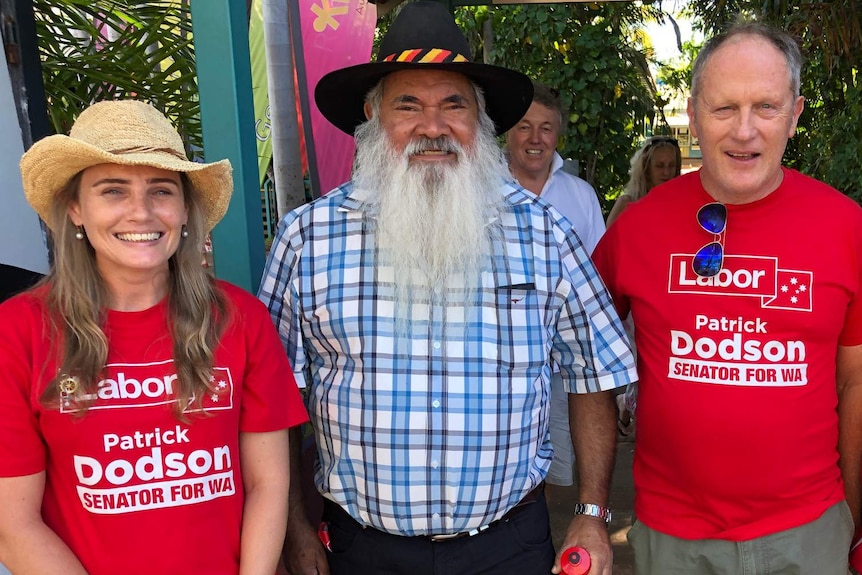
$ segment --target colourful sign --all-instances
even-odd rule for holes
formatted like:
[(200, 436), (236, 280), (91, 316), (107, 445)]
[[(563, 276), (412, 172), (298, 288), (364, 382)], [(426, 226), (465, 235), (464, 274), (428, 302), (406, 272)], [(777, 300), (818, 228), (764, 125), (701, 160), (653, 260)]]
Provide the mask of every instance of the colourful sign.
[(302, 42), (300, 47), (294, 41), (294, 51), (301, 96), (303, 115), (310, 118), (311, 136), (306, 128), (306, 137), (314, 143), (309, 151), (312, 181), (322, 195), (349, 179), (354, 151), (353, 138), (337, 129), (322, 116), (314, 103), (313, 93), (317, 82), (327, 73), (336, 69), (369, 62), (377, 16), (377, 8), (366, 0), (298, 0), (298, 7)]
[(268, 81), (266, 67), (266, 57), (263, 27), (262, 4), (261, 0), (254, 0), (251, 11), (249, 29), (249, 46), (253, 96), (255, 111), (255, 133), (257, 145), (260, 183), (262, 183), (272, 157), (272, 130), (270, 118), (270, 108), (268, 94)]

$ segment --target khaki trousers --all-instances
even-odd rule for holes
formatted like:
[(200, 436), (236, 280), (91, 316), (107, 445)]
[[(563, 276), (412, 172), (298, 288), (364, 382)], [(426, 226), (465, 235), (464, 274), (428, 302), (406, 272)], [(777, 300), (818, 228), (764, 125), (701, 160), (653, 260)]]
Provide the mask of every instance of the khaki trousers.
[(847, 504), (842, 501), (826, 510), (821, 517), (807, 524), (759, 538), (740, 542), (721, 540), (685, 540), (658, 532), (635, 520), (627, 537), (635, 553), (635, 575), (848, 575), (848, 556), (854, 525)]

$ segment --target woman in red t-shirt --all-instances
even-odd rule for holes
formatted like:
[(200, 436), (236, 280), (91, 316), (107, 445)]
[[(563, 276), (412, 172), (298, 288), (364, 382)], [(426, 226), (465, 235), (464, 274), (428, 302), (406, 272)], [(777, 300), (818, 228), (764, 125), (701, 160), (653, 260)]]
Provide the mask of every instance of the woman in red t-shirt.
[(307, 419), (277, 334), (262, 303), (238, 288), (212, 278), (199, 262), (204, 238), (226, 212), (232, 190), (230, 162), (204, 164), (187, 161), (180, 135), (159, 111), (139, 101), (99, 102), (81, 113), (69, 136), (56, 135), (36, 143), (21, 160), (25, 197), (51, 230), (54, 241), (54, 266), (37, 288), (2, 303), (0, 333), (0, 507), (0, 561), (16, 573), (112, 574), (119, 573), (273, 574), (278, 563), (287, 519), (288, 469), (287, 428)]

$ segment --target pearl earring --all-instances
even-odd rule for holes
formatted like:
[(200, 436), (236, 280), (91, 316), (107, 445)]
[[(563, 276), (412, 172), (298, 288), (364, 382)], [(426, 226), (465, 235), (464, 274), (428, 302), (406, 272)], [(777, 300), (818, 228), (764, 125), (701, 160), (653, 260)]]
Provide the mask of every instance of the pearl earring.
[(189, 235), (189, 233), (185, 225), (183, 225), (182, 229), (181, 234), (183, 238), (187, 238)]
[(78, 230), (75, 235), (76, 240), (83, 240), (84, 238), (84, 234), (82, 226), (78, 226)]

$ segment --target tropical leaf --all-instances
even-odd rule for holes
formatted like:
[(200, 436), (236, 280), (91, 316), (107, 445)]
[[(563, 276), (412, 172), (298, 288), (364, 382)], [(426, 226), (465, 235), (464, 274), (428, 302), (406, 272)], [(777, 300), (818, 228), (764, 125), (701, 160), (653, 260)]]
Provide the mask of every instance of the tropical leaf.
[(49, 116), (56, 132), (67, 133), (79, 112), (97, 100), (135, 97), (149, 102), (168, 115), (183, 135), (189, 154), (202, 147), (191, 18), (187, 1), (170, 0), (146, 2), (111, 0), (34, 0), (33, 5)]

